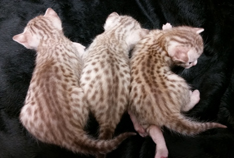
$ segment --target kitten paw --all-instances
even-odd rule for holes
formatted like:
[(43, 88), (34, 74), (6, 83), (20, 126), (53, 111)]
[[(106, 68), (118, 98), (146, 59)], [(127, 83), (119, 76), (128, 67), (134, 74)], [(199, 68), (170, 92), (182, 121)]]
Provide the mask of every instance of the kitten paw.
[(185, 112), (186, 112), (192, 109), (200, 100), (200, 94), (199, 90), (196, 90), (192, 91), (194, 92), (190, 91), (190, 100), (189, 104), (185, 105), (187, 106), (182, 107), (182, 109), (181, 110)]
[(162, 30), (165, 30), (173, 28), (171, 27), (173, 26), (169, 23), (167, 23), (162, 26)]
[(143, 127), (139, 126), (134, 126), (135, 129), (141, 137), (146, 137), (148, 135), (146, 131)]
[(199, 90), (194, 90), (191, 95), (191, 101), (195, 104), (197, 104), (200, 100), (200, 94)]
[(156, 158), (167, 158), (168, 156), (168, 150), (164, 148), (165, 149), (158, 149), (156, 154), (155, 157)]

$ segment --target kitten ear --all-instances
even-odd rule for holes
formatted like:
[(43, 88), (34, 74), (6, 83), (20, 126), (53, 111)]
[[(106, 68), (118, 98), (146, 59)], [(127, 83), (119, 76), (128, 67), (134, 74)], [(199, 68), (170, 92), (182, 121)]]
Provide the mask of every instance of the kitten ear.
[(182, 47), (178, 46), (176, 47), (172, 47), (168, 48), (168, 52), (169, 56), (170, 56), (175, 60), (185, 62), (185, 63), (189, 61), (188, 54), (189, 49), (185, 47)]
[(169, 23), (167, 23), (162, 26), (162, 30), (165, 30), (173, 28), (171, 27), (173, 26)]
[(199, 34), (205, 30), (202, 28), (193, 28), (196, 33)]
[(23, 33), (13, 36), (13, 38), (12, 39), (22, 45), (28, 49), (30, 49), (29, 46), (26, 35), (25, 33)]
[(60, 30), (62, 30), (62, 24), (60, 19), (56, 12), (51, 8), (48, 8), (45, 13), (44, 16), (45, 17), (51, 18), (50, 19), (52, 22), (54, 26), (55, 27)]
[(109, 14), (108, 18), (115, 16), (119, 16), (120, 15), (116, 12), (111, 12), (113, 13)]
[(116, 19), (116, 17), (119, 17), (119, 14), (115, 12), (114, 12), (110, 14), (107, 18), (104, 25), (104, 30), (107, 30), (114, 26), (114, 19)]
[(48, 8), (45, 13), (44, 16), (49, 16), (47, 15), (58, 17), (57, 13), (51, 8)]
[(22, 45), (28, 49), (37, 49), (38, 45), (39, 45), (40, 41), (41, 40), (37, 39), (30, 34), (27, 30), (24, 30), (24, 32), (20, 34), (13, 36), (13, 38), (12, 39)]

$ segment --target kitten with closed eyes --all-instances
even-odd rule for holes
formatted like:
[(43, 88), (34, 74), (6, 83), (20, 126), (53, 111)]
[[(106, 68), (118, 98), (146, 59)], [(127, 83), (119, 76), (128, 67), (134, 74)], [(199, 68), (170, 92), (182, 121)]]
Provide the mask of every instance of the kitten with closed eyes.
[(203, 51), (203, 41), (201, 36), (199, 34), (204, 30), (201, 28), (196, 28), (185, 26), (173, 27), (169, 24), (163, 25), (163, 30), (153, 30), (134, 47), (130, 64), (131, 66), (131, 75), (132, 79), (131, 86), (129, 113), (135, 129), (141, 136), (145, 136), (149, 134), (157, 145), (155, 158), (164, 158), (168, 156), (168, 150), (161, 129), (162, 126), (184, 135), (194, 135), (212, 128), (227, 128), (224, 125), (212, 122), (199, 122), (190, 119), (181, 114), (182, 111), (187, 111), (193, 108), (200, 101), (200, 94), (198, 90), (191, 91), (189, 86), (184, 79), (171, 71), (171, 68), (176, 65), (181, 66), (185, 68), (189, 68), (197, 64), (197, 60)]

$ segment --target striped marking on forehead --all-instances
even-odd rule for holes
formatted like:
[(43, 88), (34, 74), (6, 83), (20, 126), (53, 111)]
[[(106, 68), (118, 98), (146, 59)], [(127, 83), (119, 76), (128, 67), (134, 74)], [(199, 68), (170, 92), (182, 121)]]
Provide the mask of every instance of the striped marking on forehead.
[[(115, 18), (113, 17), (111, 17), (112, 25), (112, 26), (114, 25), (116, 27), (123, 26), (127, 26), (125, 27), (130, 26), (134, 26), (139, 25), (137, 21), (131, 17), (129, 16), (119, 16)], [(140, 29), (140, 26), (139, 27)]]
[(122, 16), (120, 22), (122, 25), (127, 26), (131, 25), (134, 26), (139, 25), (137, 21), (131, 17), (127, 16)]
[(40, 17), (37, 17), (30, 21), (27, 26), (34, 34), (38, 34), (40, 35), (44, 34), (45, 35), (49, 35), (53, 33), (53, 29), (55, 29), (51, 26), (53, 26), (51, 21), (47, 19), (42, 16), (38, 16)]
[(202, 39), (203, 38), (199, 37), (200, 35), (187, 31), (176, 31), (170, 35), (169, 33), (169, 37), (171, 36), (170, 40), (173, 41), (177, 42), (184, 45), (197, 46), (195, 45), (201, 46), (203, 44)]

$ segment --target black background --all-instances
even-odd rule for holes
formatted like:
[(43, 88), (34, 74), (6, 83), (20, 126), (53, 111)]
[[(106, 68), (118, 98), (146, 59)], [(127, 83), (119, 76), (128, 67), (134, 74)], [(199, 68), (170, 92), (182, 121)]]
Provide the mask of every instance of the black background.
[[(179, 68), (174, 71), (185, 78), (192, 87), (200, 90), (201, 96), (200, 102), (186, 115), (201, 121), (214, 121), (221, 122), (229, 127), (226, 129), (213, 129), (192, 137), (188, 137), (177, 134), (164, 129), (164, 134), (169, 151), (169, 158), (234, 158), (234, 68), (234, 3), (230, 0), (122, 0), (17, 0), (0, 0), (0, 158), (71, 158), (92, 157), (73, 153), (57, 146), (42, 143), (32, 137), (22, 126), (19, 121), (18, 116), (21, 108), (28, 88), (34, 66), (35, 52), (27, 49), (12, 40), (13, 36), (22, 32), (28, 21), (38, 15), (43, 14), (48, 7), (52, 8), (58, 13), (62, 20), (65, 35), (73, 41), (79, 42), (86, 46), (90, 44), (95, 36), (103, 31), (103, 25), (108, 14), (114, 11), (123, 14), (131, 15), (139, 21), (143, 27), (148, 29), (161, 28), (166, 22), (170, 22), (173, 26), (184, 25), (199, 27), (203, 27), (205, 30), (202, 34), (205, 46), (203, 55), (200, 57), (196, 66), (187, 70), (183, 70)], [(150, 138), (142, 138), (137, 135), (128, 139), (121, 144), (118, 149), (109, 154), (107, 158), (153, 158), (155, 151), (155, 145)], [(116, 135), (125, 131), (133, 131), (133, 126), (126, 113), (116, 130)], [(98, 126), (92, 115), (87, 125), (87, 131), (95, 136)]]

